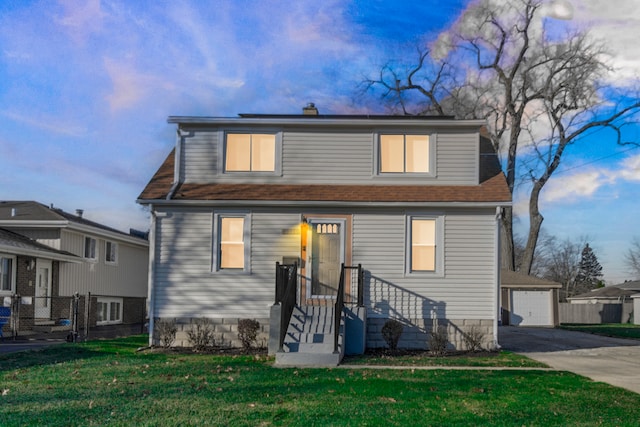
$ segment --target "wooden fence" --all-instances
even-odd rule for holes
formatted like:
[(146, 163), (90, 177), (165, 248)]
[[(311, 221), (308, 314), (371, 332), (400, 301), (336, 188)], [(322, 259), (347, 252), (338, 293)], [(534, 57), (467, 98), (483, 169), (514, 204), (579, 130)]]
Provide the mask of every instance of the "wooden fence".
[(633, 302), (628, 303), (608, 304), (599, 303), (593, 304), (581, 304), (559, 303), (559, 317), (560, 323), (594, 324), (613, 323), (633, 323)]

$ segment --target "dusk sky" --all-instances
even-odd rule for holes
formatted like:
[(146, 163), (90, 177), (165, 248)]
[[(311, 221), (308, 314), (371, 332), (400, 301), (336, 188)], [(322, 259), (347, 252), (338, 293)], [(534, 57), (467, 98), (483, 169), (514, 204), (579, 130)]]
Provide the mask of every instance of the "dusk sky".
[[(323, 1), (181, 0), (134, 1), (122, 0), (1, 0), (0, 11), (0, 200), (33, 200), (71, 212), (80, 207), (87, 218), (121, 230), (149, 228), (148, 214), (134, 202), (175, 143), (175, 127), (166, 123), (167, 116), (235, 116), (239, 113), (299, 113), (304, 105), (313, 101), (322, 113), (384, 113), (384, 107), (360, 103), (355, 95), (365, 76), (374, 76), (385, 62), (415, 57), (416, 46), (428, 46), (462, 14), (471, 1), (327, 0)], [(573, 145), (558, 172), (544, 190), (540, 199), (545, 231), (562, 239), (586, 236), (604, 268), (605, 279), (611, 285), (631, 278), (622, 259), (634, 236), (640, 237), (640, 149), (633, 146), (616, 146), (609, 133), (594, 134), (588, 143)], [(613, 54), (609, 62), (618, 69), (612, 84), (640, 75), (640, 0), (565, 0), (572, 4), (573, 18), (558, 25), (591, 26), (594, 35), (603, 39)], [(517, 215), (526, 216), (526, 201), (520, 192), (513, 197)], [(635, 128), (635, 140), (640, 142), (640, 127)]]

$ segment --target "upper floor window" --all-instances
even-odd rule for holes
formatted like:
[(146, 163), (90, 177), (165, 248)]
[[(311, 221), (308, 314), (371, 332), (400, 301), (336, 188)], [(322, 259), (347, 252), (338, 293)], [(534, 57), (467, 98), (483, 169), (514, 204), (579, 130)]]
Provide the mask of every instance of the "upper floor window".
[(391, 134), (381, 134), (379, 137), (379, 173), (431, 173), (431, 155), (429, 135)]
[(10, 292), (14, 292), (14, 271), (15, 257), (4, 256), (0, 255), (0, 291)]
[(114, 242), (107, 241), (105, 245), (105, 259), (106, 263), (112, 264), (116, 264), (117, 260), (118, 244)]
[(84, 258), (91, 260), (97, 260), (97, 253), (96, 244), (97, 242), (95, 238), (87, 237), (85, 237), (84, 250)]
[(276, 172), (276, 134), (266, 134), (226, 133), (225, 156), (225, 172)]

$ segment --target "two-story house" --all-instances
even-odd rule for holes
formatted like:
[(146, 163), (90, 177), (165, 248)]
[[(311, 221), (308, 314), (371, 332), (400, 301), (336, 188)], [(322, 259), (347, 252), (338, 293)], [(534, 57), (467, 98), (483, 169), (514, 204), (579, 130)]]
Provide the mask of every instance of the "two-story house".
[(148, 239), (141, 233), (126, 233), (84, 218), (82, 211), (78, 210), (75, 215), (60, 209), (33, 201), (0, 201), (0, 227), (5, 229), (0, 247), (0, 274), (2, 278), (0, 290), (0, 301), (4, 306), (11, 296), (20, 296), (20, 326), (22, 330), (38, 327), (43, 330), (56, 325), (60, 318), (70, 318), (70, 298), (77, 293), (84, 298), (91, 295), (91, 304), (79, 314), (81, 324), (85, 314), (89, 314), (88, 326), (139, 323), (145, 320), (146, 307), (149, 248)]
[[(285, 343), (273, 348), (281, 352), (312, 351), (325, 339), (318, 327), (305, 338), (293, 338), (293, 329), (306, 326), (279, 324), (280, 308), (286, 304), (275, 287), (276, 263), (297, 264), (294, 309), (291, 321), (320, 316), (335, 320), (335, 311), (321, 311), (342, 299), (345, 305), (359, 300), (360, 309), (354, 314), (367, 347), (385, 347), (381, 329), (387, 319), (397, 319), (405, 325), (400, 347), (425, 348), (434, 323), (447, 327), (451, 347), (461, 348), (466, 330), (481, 331), (488, 348), (496, 345), (499, 305), (499, 218), (502, 207), (510, 204), (510, 195), (496, 156), (479, 134), (484, 121), (429, 117), (345, 115), (319, 115), (312, 106), (301, 115), (273, 115), (243, 114), (236, 118), (200, 117), (170, 117), (168, 121), (178, 127), (175, 147), (139, 197), (138, 203), (149, 206), (152, 214), (150, 242), (150, 319), (172, 319), (180, 325), (176, 343), (188, 346), (185, 333), (198, 318), (209, 318), (223, 341), (233, 342), (238, 318), (256, 318), (267, 329), (279, 329)], [(351, 270), (346, 270), (343, 288), (339, 291), (342, 264), (348, 267), (361, 266), (361, 284)], [(151, 344), (159, 339), (151, 324)]]

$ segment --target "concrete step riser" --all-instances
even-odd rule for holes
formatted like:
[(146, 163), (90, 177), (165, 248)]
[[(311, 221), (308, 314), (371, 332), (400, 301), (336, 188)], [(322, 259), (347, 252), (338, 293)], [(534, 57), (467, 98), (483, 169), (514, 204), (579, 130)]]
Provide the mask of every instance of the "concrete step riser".
[(288, 329), (283, 348), (284, 352), (276, 354), (276, 364), (283, 366), (337, 366), (341, 360), (343, 341), (343, 337), (339, 337), (339, 351), (334, 353), (334, 318), (335, 309), (331, 307), (321, 307), (295, 307)]

